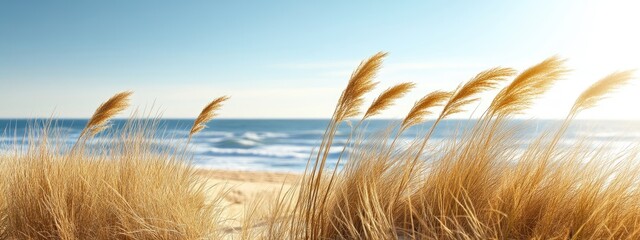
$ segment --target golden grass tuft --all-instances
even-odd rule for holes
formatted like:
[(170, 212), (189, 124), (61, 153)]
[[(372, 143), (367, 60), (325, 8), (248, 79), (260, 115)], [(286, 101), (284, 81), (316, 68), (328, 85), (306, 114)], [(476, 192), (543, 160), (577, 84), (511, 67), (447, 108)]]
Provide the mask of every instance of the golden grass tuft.
[(462, 107), (478, 100), (475, 96), (481, 92), (495, 88), (499, 82), (507, 80), (506, 78), (515, 74), (515, 69), (497, 67), (479, 73), (473, 78), (464, 84), (458, 87), (453, 93), (450, 99), (444, 107), (441, 114), (440, 118), (445, 118), (450, 115), (461, 112), (463, 111)]
[(381, 66), (383, 60), (387, 53), (380, 52), (362, 62), (352, 74), (347, 86), (341, 95), (337, 109), (337, 113), (336, 118), (337, 122), (356, 116), (360, 113), (360, 107), (364, 101), (363, 96), (367, 93), (374, 89), (378, 82), (372, 82)]
[(571, 113), (576, 113), (589, 108), (593, 107), (608, 94), (614, 91), (630, 81), (633, 77), (633, 71), (627, 70), (628, 71), (616, 72), (611, 74), (594, 83), (582, 93), (576, 100), (572, 109)]
[[(480, 73), (452, 93), (435, 91), (417, 101), (397, 131), (393, 143), (387, 144), (394, 133), (395, 127), (374, 136), (360, 134), (361, 129), (354, 127), (350, 136), (357, 136), (352, 143), (350, 138), (343, 148), (346, 163), (328, 174), (325, 166), (339, 123), (357, 115), (364, 96), (375, 87), (374, 77), (385, 54), (380, 52), (362, 63), (353, 74), (337, 105), (318, 150), (310, 158), (302, 179), (291, 192), (281, 189), (275, 197), (250, 205), (236, 236), (219, 227), (219, 214), (214, 206), (224, 193), (211, 201), (205, 197), (206, 189), (182, 154), (175, 154), (175, 149), (159, 149), (153, 146), (154, 121), (127, 124), (120, 134), (105, 143), (80, 142), (82, 150), (73, 154), (51, 141), (31, 139), (28, 149), (0, 155), (0, 237), (6, 239), (216, 239), (237, 237), (241, 239), (639, 239), (640, 232), (640, 145), (612, 148), (608, 144), (593, 147), (587, 138), (558, 144), (568, 125), (579, 112), (594, 106), (607, 95), (633, 78), (631, 71), (614, 73), (595, 83), (580, 95), (560, 130), (551, 127), (532, 140), (524, 142), (518, 137), (527, 131), (526, 121), (510, 122), (503, 121), (512, 114), (521, 112), (566, 73), (562, 60), (552, 57), (524, 71), (498, 93), (487, 110), (470, 128), (455, 129), (455, 137), (427, 143), (440, 121), (452, 114), (462, 112), (465, 105), (480, 100), (477, 94), (495, 87), (515, 72), (508, 68), (494, 68)], [(372, 104), (359, 122), (386, 109), (412, 87), (410, 82), (385, 90)], [(434, 107), (442, 105), (443, 109), (426, 134), (419, 134), (407, 143), (394, 145), (402, 130), (423, 123)], [(202, 130), (227, 97), (221, 97), (209, 104), (194, 123), (190, 136)], [(104, 126), (109, 117), (99, 116), (85, 131), (95, 131), (95, 126)], [(256, 214), (260, 202), (269, 207), (265, 213)]]
[(132, 94), (133, 93), (129, 91), (125, 91), (116, 94), (108, 100), (100, 105), (96, 110), (81, 133), (80, 138), (88, 134), (92, 136), (104, 130), (108, 127), (107, 124), (111, 118), (118, 114), (124, 110), (129, 106), (129, 99)]
[[(336, 109), (326, 130), (325, 135), (318, 149), (313, 163), (306, 166), (305, 173), (309, 171), (309, 176), (302, 177), (302, 181), (308, 186), (302, 186), (299, 192), (299, 196), (313, 200), (296, 204), (293, 211), (302, 214), (307, 220), (314, 219), (318, 217), (316, 210), (323, 207), (317, 207), (324, 205), (327, 199), (318, 197), (321, 191), (327, 191), (330, 189), (332, 184), (327, 184), (326, 190), (320, 190), (325, 187), (320, 185), (324, 175), (326, 161), (329, 154), (338, 125), (343, 121), (360, 114), (360, 107), (364, 101), (363, 96), (374, 89), (377, 83), (373, 81), (381, 67), (382, 61), (387, 54), (382, 52), (379, 52), (361, 63), (352, 74), (346, 87), (337, 103)], [(305, 230), (305, 236), (316, 236), (317, 229), (313, 226)], [(322, 221), (322, 219), (316, 219), (315, 221)]]
[(419, 124), (425, 121), (426, 116), (433, 113), (430, 109), (435, 107), (442, 106), (451, 96), (450, 92), (439, 91), (435, 91), (426, 95), (415, 103), (403, 120), (401, 125), (401, 129), (405, 129), (411, 126)]
[(565, 61), (555, 56), (547, 59), (538, 64), (527, 69), (517, 76), (509, 85), (502, 89), (494, 99), (489, 109), (489, 114), (507, 115), (520, 113), (530, 105), (536, 97), (538, 97), (549, 89), (553, 84), (567, 73), (567, 71), (564, 66)]
[(413, 88), (416, 87), (414, 83), (407, 82), (405, 83), (401, 83), (391, 87), (382, 92), (372, 103), (368, 109), (364, 114), (363, 119), (373, 116), (378, 114), (392, 105), (394, 101), (402, 97)]
[[(0, 154), (0, 239), (215, 239), (223, 237), (219, 225), (221, 221), (218, 204), (223, 196), (209, 198), (205, 184), (195, 173), (195, 169), (189, 165), (189, 158), (179, 153), (178, 143), (160, 149), (155, 143), (158, 118), (137, 119), (134, 115), (119, 131), (105, 131), (106, 141), (91, 142), (88, 138), (73, 145), (83, 151), (69, 151), (63, 143), (62, 137), (53, 126), (56, 122), (47, 122), (41, 127), (36, 125), (30, 130), (27, 149), (18, 148), (6, 154)], [(100, 106), (83, 131), (92, 135), (107, 128), (106, 121), (126, 107), (130, 91), (116, 95)]]
[[(476, 94), (495, 87), (498, 82), (513, 74), (513, 70), (496, 68), (482, 73), (457, 89), (427, 135), (420, 135), (407, 144), (394, 149), (386, 143), (393, 131), (382, 132), (379, 136), (356, 139), (348, 153), (348, 160), (342, 169), (337, 169), (330, 175), (322, 175), (323, 168), (309, 168), (300, 184), (297, 199), (283, 198), (273, 204), (280, 206), (295, 203), (290, 211), (280, 211), (269, 217), (265, 227), (268, 231), (256, 230), (254, 236), (266, 239), (280, 238), (291, 239), (637, 239), (640, 235), (640, 189), (636, 186), (640, 178), (640, 146), (626, 149), (622, 152), (612, 151), (604, 146), (593, 148), (584, 140), (575, 142), (566, 147), (556, 147), (556, 135), (544, 132), (536, 139), (525, 143), (516, 137), (526, 130), (525, 125), (511, 126), (503, 121), (509, 114), (521, 112), (566, 72), (562, 66), (562, 61), (554, 57), (525, 71), (500, 92), (487, 111), (472, 128), (465, 128), (456, 138), (425, 145), (439, 119), (461, 111), (461, 107), (477, 100)], [(614, 73), (606, 83), (599, 82), (577, 101), (591, 107), (608, 92), (628, 80), (631, 75)], [(417, 102), (403, 125), (410, 126), (422, 122), (426, 109), (446, 100), (449, 93), (435, 92)], [(324, 137), (323, 143), (331, 143), (334, 136), (330, 129)], [(310, 166), (327, 160), (320, 152), (316, 161), (309, 162)], [(357, 133), (350, 133), (356, 136), (367, 136)], [(329, 126), (336, 122), (335, 115)]]
[(206, 123), (213, 119), (217, 115), (217, 111), (222, 107), (223, 102), (230, 98), (227, 96), (223, 96), (215, 99), (203, 108), (203, 109), (194, 122), (190, 131), (189, 135), (190, 137), (202, 130), (206, 128)]

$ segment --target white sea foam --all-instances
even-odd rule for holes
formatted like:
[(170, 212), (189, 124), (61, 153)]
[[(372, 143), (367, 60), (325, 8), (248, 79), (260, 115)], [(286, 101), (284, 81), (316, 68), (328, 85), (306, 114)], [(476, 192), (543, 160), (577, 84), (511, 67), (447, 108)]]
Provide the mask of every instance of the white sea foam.
[(308, 157), (308, 154), (283, 150), (258, 148), (260, 149), (250, 149), (228, 148), (219, 148), (211, 147), (202, 153), (207, 154), (219, 154), (242, 155), (248, 155), (268, 157), (287, 158), (285, 157), (298, 158), (303, 158)]
[[(234, 135), (235, 134), (231, 132), (215, 131), (209, 131), (205, 130), (196, 134), (195, 137), (201, 138), (210, 137), (233, 137)], [(188, 131), (187, 134), (185, 135), (188, 135)]]
[[(250, 120), (239, 124), (233, 120), (224, 120), (216, 123), (193, 137), (190, 148), (196, 164), (201, 167), (255, 170), (303, 169), (312, 151), (317, 151), (325, 131), (323, 127), (303, 121), (299, 122), (293, 121), (287, 124), (266, 125), (262, 123), (253, 126)], [(596, 129), (589, 124), (579, 124), (569, 129), (559, 145), (567, 146), (583, 139), (593, 148), (605, 146), (608, 150), (617, 151), (640, 143), (640, 124), (632, 127), (615, 122), (606, 122)], [(169, 121), (166, 130), (148, 142), (157, 145), (159, 149), (174, 146), (185, 146), (191, 121)], [(430, 148), (437, 149), (430, 151), (437, 153), (442, 144), (454, 139), (462, 131), (454, 127), (458, 125), (456, 121), (441, 125), (445, 127), (435, 131), (429, 142)], [(8, 131), (0, 135), (0, 152), (28, 146), (24, 144), (25, 131), (23, 127), (14, 132)], [(328, 162), (334, 162), (348, 140), (349, 128), (341, 128), (333, 142)], [(62, 138), (55, 141), (68, 147), (77, 141), (78, 134), (84, 125), (80, 124), (73, 127), (58, 127)], [(539, 131), (528, 130), (520, 132), (512, 147), (521, 150), (526, 148), (530, 142), (544, 132), (542, 127)], [(411, 128), (394, 144), (399, 148), (405, 147), (413, 141), (415, 136), (422, 137), (426, 132)], [(111, 139), (109, 135), (100, 135), (88, 142), (92, 148), (119, 142), (119, 139)], [(382, 129), (373, 128), (367, 129), (365, 135), (369, 136)], [(37, 134), (28, 140), (33, 144), (41, 141)], [(0, 121), (0, 127), (7, 126), (7, 121)]]
[[(199, 157), (195, 162), (196, 167), (200, 168), (209, 169), (240, 170), (269, 171), (284, 172), (301, 173), (305, 170), (306, 161), (300, 161), (296, 159), (279, 159), (275, 161), (273, 158), (265, 157), (243, 156), (231, 158), (219, 156), (215, 157), (209, 157), (205, 158)], [(334, 166), (335, 161), (329, 160), (326, 166), (330, 168)]]

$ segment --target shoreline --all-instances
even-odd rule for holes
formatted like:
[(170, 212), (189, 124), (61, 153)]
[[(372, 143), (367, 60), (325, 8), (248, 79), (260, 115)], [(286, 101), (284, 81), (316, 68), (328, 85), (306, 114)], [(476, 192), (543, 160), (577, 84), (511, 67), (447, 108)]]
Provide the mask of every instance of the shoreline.
[(295, 182), (302, 174), (283, 172), (264, 171), (246, 170), (231, 170), (217, 169), (201, 168), (195, 167), (196, 175), (212, 179), (226, 180), (246, 182), (261, 183), (284, 183), (291, 184)]
[(261, 201), (267, 201), (272, 198), (277, 196), (280, 191), (286, 192), (291, 189), (301, 176), (301, 174), (285, 173), (280, 173), (264, 171), (250, 171), (207, 169), (196, 168), (195, 174), (204, 180), (207, 188), (207, 196), (210, 201), (215, 201), (218, 197), (223, 196), (218, 203), (220, 208), (222, 226), (230, 229), (234, 229), (242, 225), (247, 208), (251, 208), (258, 207), (257, 212), (265, 210), (262, 206), (266, 206), (270, 204)]

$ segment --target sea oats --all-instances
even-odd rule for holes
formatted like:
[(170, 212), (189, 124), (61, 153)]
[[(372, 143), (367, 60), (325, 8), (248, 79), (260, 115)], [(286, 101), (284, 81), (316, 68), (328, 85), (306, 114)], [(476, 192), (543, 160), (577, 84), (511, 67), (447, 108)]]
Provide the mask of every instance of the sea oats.
[(581, 94), (576, 100), (572, 108), (571, 114), (575, 114), (583, 110), (590, 108), (594, 106), (608, 94), (618, 89), (628, 82), (633, 78), (633, 70), (626, 70), (628, 71), (616, 72), (611, 74), (594, 83)]
[(403, 129), (422, 123), (427, 115), (432, 114), (431, 108), (443, 105), (451, 96), (450, 92), (439, 91), (435, 91), (426, 95), (415, 103), (409, 112), (403, 120), (401, 127)]
[(489, 69), (478, 74), (463, 85), (459, 86), (453, 93), (450, 99), (444, 107), (442, 112), (440, 118), (445, 118), (450, 115), (463, 111), (462, 107), (478, 100), (476, 95), (482, 92), (495, 88), (499, 82), (504, 81), (510, 76), (515, 75), (515, 70), (508, 68), (497, 67), (495, 68)]
[(529, 107), (535, 98), (538, 97), (548, 90), (555, 82), (563, 77), (567, 71), (563, 65), (565, 61), (553, 56), (534, 66), (529, 68), (520, 74), (507, 86), (499, 92), (492, 102), (489, 108), (490, 115), (496, 114), (501, 115), (517, 114)]
[(88, 134), (92, 136), (102, 131), (108, 127), (107, 124), (110, 119), (121, 112), (129, 106), (129, 99), (132, 94), (131, 90), (124, 92), (118, 93), (102, 104), (98, 107), (93, 115), (90, 119), (85, 127), (80, 134), (80, 138)]
[(190, 131), (189, 135), (190, 137), (207, 127), (206, 126), (207, 121), (208, 122), (217, 115), (217, 111), (222, 107), (223, 102), (230, 98), (227, 96), (223, 96), (214, 100), (205, 106), (199, 115), (194, 122)]
[(372, 82), (381, 66), (383, 58), (388, 54), (386, 53), (380, 52), (361, 63), (351, 76), (348, 84), (340, 98), (337, 109), (336, 121), (338, 122), (355, 116), (360, 113), (360, 107), (364, 101), (362, 96), (374, 89), (378, 82)]
[(401, 83), (387, 89), (383, 92), (373, 101), (371, 105), (366, 112), (363, 118), (364, 119), (378, 114), (385, 109), (392, 105), (394, 101), (402, 97), (416, 85), (413, 83), (407, 82), (405, 83)]

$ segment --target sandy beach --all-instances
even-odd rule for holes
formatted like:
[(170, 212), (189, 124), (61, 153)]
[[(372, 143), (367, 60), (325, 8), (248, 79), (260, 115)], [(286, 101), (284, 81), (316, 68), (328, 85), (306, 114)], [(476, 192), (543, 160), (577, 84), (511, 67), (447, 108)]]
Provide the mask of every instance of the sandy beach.
[(210, 187), (209, 196), (212, 201), (222, 191), (228, 191), (221, 200), (223, 226), (231, 228), (238, 227), (242, 222), (245, 208), (250, 206), (257, 200), (275, 196), (279, 192), (289, 190), (294, 183), (298, 180), (300, 175), (295, 174), (268, 172), (248, 171), (215, 170), (205, 169), (198, 169), (197, 174), (205, 179), (207, 187)]

